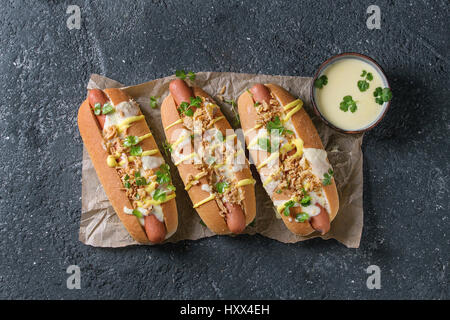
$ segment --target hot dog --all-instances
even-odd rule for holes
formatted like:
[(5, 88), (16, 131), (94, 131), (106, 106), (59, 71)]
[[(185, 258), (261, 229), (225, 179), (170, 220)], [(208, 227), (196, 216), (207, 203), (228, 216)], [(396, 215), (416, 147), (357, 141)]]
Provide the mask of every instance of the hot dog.
[(339, 206), (339, 200), (331, 166), (317, 131), (307, 113), (302, 107), (303, 103), (300, 99), (296, 99), (281, 87), (271, 84), (256, 84), (240, 96), (238, 100), (238, 109), (247, 147), (261, 177), (264, 186), (276, 209), (277, 216), (282, 218), (288, 229), (295, 234), (305, 236), (317, 230), (322, 235), (330, 231), (330, 223), (336, 216)]
[(167, 139), (171, 146), (171, 153), (173, 161), (178, 168), (182, 180), (195, 208), (203, 221), (209, 229), (218, 234), (239, 234), (255, 218), (256, 208), (254, 189), (255, 181), (252, 177), (244, 152), (233, 130), (219, 108), (208, 94), (198, 87), (189, 87), (186, 82), (180, 79), (172, 80), (169, 86), (170, 93), (163, 102), (161, 108), (161, 117)]
[(92, 161), (100, 181), (115, 211), (130, 234), (135, 240), (141, 243), (160, 243), (175, 233), (178, 225), (178, 219), (174, 188), (172, 184), (168, 165), (165, 163), (142, 113), (137, 103), (132, 100), (125, 92), (119, 89), (92, 89), (79, 109), (78, 116), (78, 125), (81, 136)]

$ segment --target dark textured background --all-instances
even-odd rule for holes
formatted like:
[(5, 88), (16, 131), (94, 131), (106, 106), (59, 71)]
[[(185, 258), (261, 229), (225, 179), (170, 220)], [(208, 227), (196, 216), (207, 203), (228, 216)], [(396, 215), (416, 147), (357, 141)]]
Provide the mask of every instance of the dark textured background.
[[(303, 298), (336, 299), (365, 298), (449, 298), (449, 163), (449, 6), (448, 1), (239, 1), (111, 1), (95, 2), (72, 0), (66, 1), (4, 1), (0, 10), (0, 81), (2, 101), (0, 109), (0, 171), (2, 186), (0, 193), (0, 298), (256, 298), (294, 299)], [(384, 67), (394, 92), (392, 107), (384, 121), (364, 138), (364, 228), (360, 249), (348, 249), (333, 240), (325, 241), (318, 239), (296, 244), (282, 244), (259, 236), (219, 237), (153, 247), (133, 247), (121, 249), (99, 249), (86, 246), (77, 241), (81, 203), (81, 167), (82, 143), (76, 125), (77, 108), (86, 95), (85, 87), (91, 73), (99, 73), (130, 85), (173, 74), (177, 68), (198, 71), (222, 71), (311, 76), (322, 61), (331, 56), (346, 51), (357, 51), (372, 56)], [(82, 15), (82, 30), (68, 30), (66, 9), (69, 4), (79, 4)], [(381, 290), (367, 290), (365, 268), (374, 263), (381, 268)], [(371, 4), (380, 5), (382, 17), (381, 30), (368, 30), (366, 8)], [(80, 265), (82, 290), (68, 290), (66, 268), (72, 264)]]

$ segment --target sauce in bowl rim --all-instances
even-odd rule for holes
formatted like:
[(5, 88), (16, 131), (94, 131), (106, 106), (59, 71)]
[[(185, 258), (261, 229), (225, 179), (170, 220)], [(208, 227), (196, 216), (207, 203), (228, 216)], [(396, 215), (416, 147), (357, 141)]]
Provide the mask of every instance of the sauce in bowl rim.
[(329, 126), (338, 131), (345, 133), (361, 133), (372, 129), (383, 119), (390, 106), (391, 101), (384, 102), (380, 107), (383, 108), (375, 119), (367, 125), (359, 129), (352, 130), (348, 130), (338, 127), (332, 123), (321, 113), (320, 108), (316, 102), (316, 90), (318, 90), (314, 85), (315, 80), (322, 75), (331, 64), (343, 59), (356, 59), (361, 60), (369, 64), (376, 70), (380, 77), (384, 87), (391, 89), (385, 73), (381, 66), (372, 58), (362, 54), (354, 52), (346, 52), (331, 57), (324, 61), (317, 70), (313, 78), (310, 93), (311, 102), (316, 115)]

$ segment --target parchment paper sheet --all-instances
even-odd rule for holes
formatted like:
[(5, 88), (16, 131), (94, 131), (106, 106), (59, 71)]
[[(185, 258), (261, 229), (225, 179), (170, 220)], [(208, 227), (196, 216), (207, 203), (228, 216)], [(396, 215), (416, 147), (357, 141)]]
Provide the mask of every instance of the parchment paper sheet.
[[(340, 133), (328, 127), (313, 113), (310, 103), (310, 94), (311, 78), (301, 77), (209, 72), (196, 73), (195, 85), (201, 87), (212, 96), (221, 107), (228, 120), (233, 123), (234, 116), (231, 105), (221, 102), (217, 97), (225, 85), (226, 89), (222, 95), (225, 100), (237, 99), (241, 93), (255, 83), (274, 83), (280, 85), (304, 101), (304, 107), (313, 120), (328, 154), (328, 158), (334, 169), (340, 202), (339, 212), (332, 223), (330, 232), (321, 238), (326, 239), (334, 238), (348, 247), (355, 248), (359, 247), (363, 224), (363, 160), (361, 146), (363, 135), (348, 135)], [(87, 153), (84, 148), (83, 153), (82, 180), (82, 207), (79, 240), (85, 244), (100, 247), (120, 247), (138, 244), (128, 233), (115, 213), (106, 196)], [(288, 231), (282, 221), (276, 218), (271, 201), (264, 189), (255, 169), (252, 164), (253, 177), (257, 180), (255, 187), (257, 206), (256, 218), (253, 224), (245, 229), (246, 234), (258, 234), (286, 243), (292, 243), (321, 236), (316, 233), (306, 237), (297, 236)], [(194, 240), (215, 235), (201, 224), (199, 216), (194, 209), (176, 169), (170, 159), (165, 157), (166, 162), (170, 164), (173, 182), (177, 189), (177, 205), (179, 217), (178, 231), (167, 242), (175, 242), (188, 239)], [(160, 116), (160, 108), (150, 109), (150, 96), (160, 97), (159, 106), (168, 93), (168, 84), (174, 77), (172, 76), (124, 88), (140, 105), (148, 123), (161, 150), (161, 145), (165, 138)], [(123, 87), (121, 83), (93, 73), (88, 84), (88, 89), (94, 88)]]

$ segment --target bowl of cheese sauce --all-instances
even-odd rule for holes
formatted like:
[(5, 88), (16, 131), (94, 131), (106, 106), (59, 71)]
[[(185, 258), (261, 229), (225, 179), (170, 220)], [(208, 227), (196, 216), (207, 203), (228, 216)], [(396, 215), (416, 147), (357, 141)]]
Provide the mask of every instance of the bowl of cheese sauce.
[(316, 114), (330, 126), (342, 132), (349, 133), (357, 133), (369, 130), (381, 121), (389, 107), (392, 96), (388, 81), (381, 67), (371, 57), (356, 53), (343, 53), (327, 60), (320, 66), (313, 79), (313, 84), (311, 88), (311, 100)]

